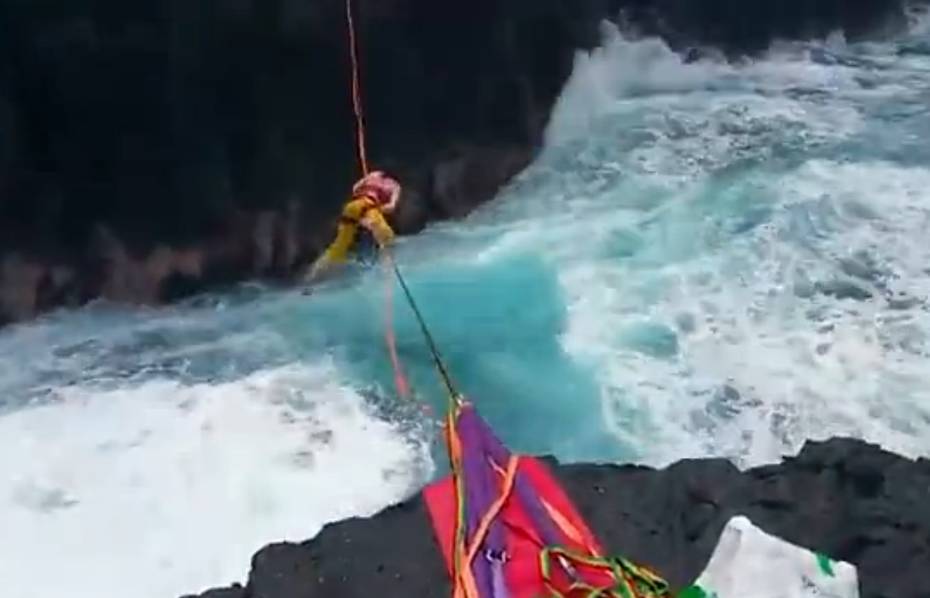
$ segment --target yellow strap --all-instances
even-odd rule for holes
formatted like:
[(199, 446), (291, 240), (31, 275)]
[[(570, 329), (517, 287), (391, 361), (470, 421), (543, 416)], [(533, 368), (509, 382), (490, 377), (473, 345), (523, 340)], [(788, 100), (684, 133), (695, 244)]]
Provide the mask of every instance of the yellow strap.
[(549, 504), (543, 497), (539, 498), (550, 517), (567, 536), (574, 541), (585, 548), (592, 556), (598, 556), (598, 552), (586, 542), (581, 532), (556, 509)]
[[(466, 525), (457, 512), (456, 517), (455, 537), (453, 541), (454, 587), (453, 598), (480, 598), (467, 554), (463, 530), (460, 526)], [(447, 436), (449, 457), (452, 469), (456, 498), (456, 509), (461, 498), (460, 492), (463, 481), (461, 440), (456, 432), (455, 423), (458, 414), (457, 410), (450, 409), (447, 415)]]

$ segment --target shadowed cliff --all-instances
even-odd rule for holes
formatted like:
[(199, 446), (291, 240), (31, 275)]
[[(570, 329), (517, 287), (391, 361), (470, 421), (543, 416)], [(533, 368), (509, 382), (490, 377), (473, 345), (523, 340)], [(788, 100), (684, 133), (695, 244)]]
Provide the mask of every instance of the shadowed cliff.
[[(1, 0), (0, 17), (0, 322), (27, 318), (54, 306), (77, 305), (97, 297), (133, 302), (160, 302), (213, 286), (253, 278), (286, 280), (325, 245), (346, 190), (357, 176), (343, 0), (146, 0), (128, 3), (111, 0)], [(355, 0), (361, 47), (370, 159), (405, 182), (405, 199), (396, 223), (401, 232), (415, 232), (431, 220), (461, 216), (486, 200), (534, 158), (554, 102), (571, 70), (575, 52), (598, 44), (601, 20), (623, 14), (623, 22), (642, 33), (662, 35), (679, 49), (712, 44), (732, 54), (762, 50), (776, 37), (821, 36), (838, 27), (853, 35), (893, 31), (905, 22), (898, 0), (811, 0), (761, 4), (720, 0), (484, 0), (450, 4), (424, 0)]]

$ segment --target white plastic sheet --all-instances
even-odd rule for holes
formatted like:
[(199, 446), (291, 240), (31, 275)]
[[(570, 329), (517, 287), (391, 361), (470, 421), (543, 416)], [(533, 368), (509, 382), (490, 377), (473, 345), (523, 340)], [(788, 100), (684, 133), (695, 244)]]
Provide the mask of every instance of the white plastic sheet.
[(697, 598), (858, 598), (858, 580), (856, 568), (848, 563), (836, 561), (768, 534), (757, 527), (746, 517), (738, 516), (729, 521), (720, 538), (708, 565), (692, 587), (688, 588), (680, 597)]

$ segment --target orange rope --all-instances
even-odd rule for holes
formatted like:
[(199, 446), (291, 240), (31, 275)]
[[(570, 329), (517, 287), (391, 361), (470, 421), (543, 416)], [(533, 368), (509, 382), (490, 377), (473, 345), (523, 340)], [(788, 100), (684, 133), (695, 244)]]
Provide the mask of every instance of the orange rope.
[(365, 130), (361, 100), (358, 54), (351, 0), (346, 0), (346, 11), (350, 48), (350, 54), (352, 66), (352, 87), (353, 105), (356, 122), (358, 157), (363, 176), (369, 173), (366, 151)]
[(388, 265), (385, 265), (385, 337), (394, 371), (394, 378), (395, 386), (399, 395), (404, 398), (410, 397), (410, 389), (409, 384), (404, 375), (396, 349), (396, 343), (393, 324), (393, 282), (392, 273)]
[(509, 459), (506, 472), (504, 472), (504, 476), (501, 493), (482, 518), (470, 544), (467, 554), (467, 564), (471, 564), (476, 556), (477, 552), (488, 533), (491, 525), (498, 516), (512, 493), (518, 466), (518, 456), (512, 455)]
[(464, 476), (462, 446), (455, 424), (459, 413), (458, 407), (452, 406), (448, 411), (446, 417), (446, 437), (456, 502), (456, 509), (455, 526), (452, 549), (453, 553), (453, 598), (480, 598), (470, 564), (467, 547), (464, 495)]
[[(346, 13), (352, 71), (352, 96), (353, 106), (356, 123), (358, 160), (364, 177), (369, 172), (366, 150), (365, 129), (360, 85), (359, 64), (355, 26), (352, 11), (352, 0), (346, 0)], [(410, 386), (403, 372), (396, 348), (396, 341), (393, 325), (393, 287), (391, 275), (391, 270), (385, 261), (386, 286), (385, 309), (385, 338), (394, 371), (394, 380), (397, 391), (401, 397), (406, 398), (410, 397)]]

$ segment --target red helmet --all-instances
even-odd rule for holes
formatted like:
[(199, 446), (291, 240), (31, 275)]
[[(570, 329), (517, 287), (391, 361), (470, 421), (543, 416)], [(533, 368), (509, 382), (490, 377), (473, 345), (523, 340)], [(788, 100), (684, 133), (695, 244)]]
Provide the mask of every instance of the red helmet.
[(397, 181), (380, 171), (374, 171), (353, 185), (353, 195), (370, 197), (380, 205), (388, 205), (394, 197), (395, 191), (401, 187)]

